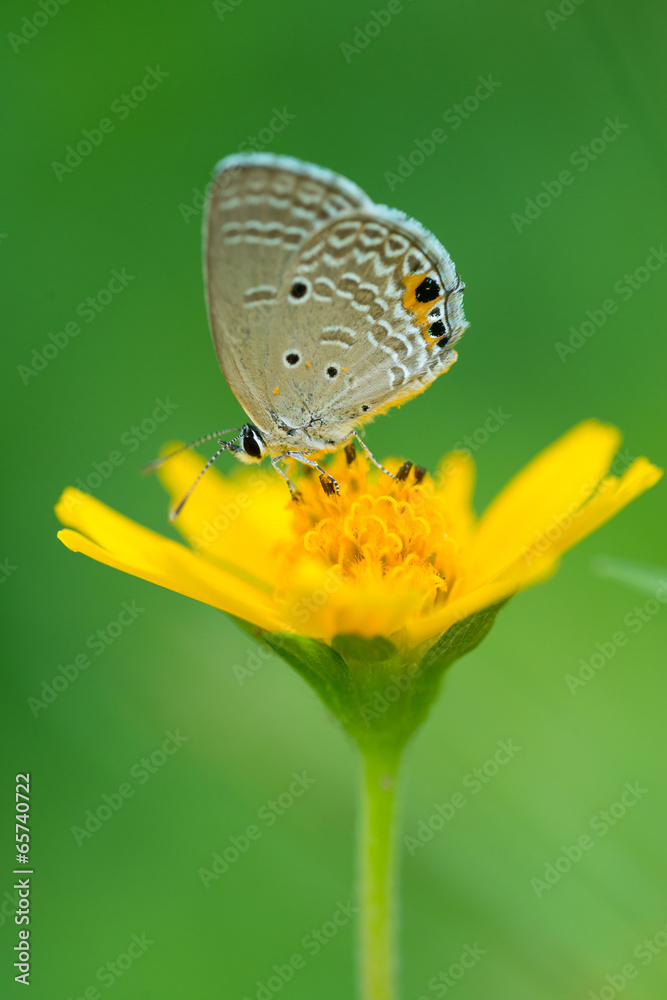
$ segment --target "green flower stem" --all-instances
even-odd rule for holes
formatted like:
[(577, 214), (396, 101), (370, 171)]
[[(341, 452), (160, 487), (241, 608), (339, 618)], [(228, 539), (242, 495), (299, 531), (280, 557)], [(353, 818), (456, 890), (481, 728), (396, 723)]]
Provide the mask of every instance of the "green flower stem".
[(360, 836), (359, 867), (361, 1000), (397, 1000), (397, 972), (395, 876), (397, 857), (396, 788), (402, 750), (425, 719), (439, 689), (443, 675), (455, 661), (475, 648), (488, 633), (502, 604), (497, 604), (456, 622), (426, 650), (404, 651), (384, 637), (367, 638), (345, 634), (337, 635), (329, 644), (297, 634), (271, 633), (236, 618), (241, 627), (287, 661), (322, 699), (360, 749), (364, 767)]
[(397, 1000), (397, 946), (396, 881), (397, 787), (400, 751), (390, 750), (382, 753), (366, 752), (363, 758), (364, 768), (362, 790), (360, 853), (360, 952), (361, 1000)]

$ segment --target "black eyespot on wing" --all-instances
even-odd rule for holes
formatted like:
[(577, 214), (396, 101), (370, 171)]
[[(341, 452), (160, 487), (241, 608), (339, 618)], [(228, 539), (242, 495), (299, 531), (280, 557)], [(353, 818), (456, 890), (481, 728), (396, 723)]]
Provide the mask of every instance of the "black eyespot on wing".
[(289, 365), (293, 366), (299, 363), (300, 359), (299, 353), (291, 352), (285, 355), (285, 360)]
[(308, 289), (307, 285), (302, 281), (295, 281), (292, 285), (290, 291), (290, 296), (294, 299), (301, 299), (307, 293)]
[(444, 322), (441, 320), (437, 320), (431, 324), (428, 331), (430, 336), (435, 338), (443, 336), (446, 332), (446, 328)]
[(436, 345), (439, 349), (444, 349), (447, 345), (449, 342), (449, 334), (438, 341)]
[(338, 368), (334, 366), (329, 366), (326, 370), (327, 376), (332, 379), (338, 375)]
[(440, 291), (438, 283), (433, 278), (425, 278), (417, 287), (415, 291), (415, 296), (418, 302), (429, 302), (438, 297)]
[(367, 412), (370, 408), (371, 407), (367, 404), (362, 404), (361, 408), (362, 412)]

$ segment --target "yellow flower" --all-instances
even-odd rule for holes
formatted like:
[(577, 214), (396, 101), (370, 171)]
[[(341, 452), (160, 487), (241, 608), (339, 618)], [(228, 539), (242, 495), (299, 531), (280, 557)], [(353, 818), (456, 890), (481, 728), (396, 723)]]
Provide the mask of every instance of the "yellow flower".
[[(475, 470), (469, 455), (454, 452), (445, 458), (434, 478), (415, 476), (414, 468), (398, 483), (368, 464), (364, 455), (336, 454), (328, 468), (340, 484), (340, 496), (327, 496), (316, 474), (302, 473), (299, 483), (302, 501), (290, 501), (283, 482), (272, 471), (241, 467), (227, 477), (211, 469), (185, 505), (177, 523), (188, 547), (136, 524), (89, 495), (73, 489), (66, 490), (57, 507), (58, 518), (67, 526), (58, 536), (71, 550), (214, 606), (269, 633), (297, 634), (330, 644), (336, 636), (386, 637), (401, 651), (428, 646), (457, 622), (502, 602), (521, 589), (547, 577), (555, 569), (560, 555), (657, 482), (662, 473), (644, 458), (637, 458), (619, 477), (608, 474), (621, 439), (616, 428), (587, 420), (545, 450), (509, 483), (477, 521), (471, 506)], [(162, 466), (160, 475), (174, 503), (180, 500), (204, 464), (193, 452), (183, 452)], [(386, 467), (397, 473), (400, 463), (389, 461)]]
[[(480, 642), (492, 626), (500, 606), (515, 592), (550, 575), (562, 553), (659, 480), (661, 471), (639, 457), (619, 477), (608, 474), (621, 439), (615, 428), (590, 421), (580, 424), (537, 457), (511, 481), (477, 521), (471, 505), (475, 469), (468, 454), (447, 455), (433, 479), (395, 460), (386, 465), (398, 478), (392, 479), (350, 449), (333, 457), (328, 469), (341, 486), (339, 497), (323, 487), (331, 481), (301, 470), (297, 503), (289, 499), (285, 485), (275, 473), (241, 467), (228, 477), (209, 470), (183, 508), (177, 523), (188, 545), (165, 538), (131, 521), (85, 493), (68, 488), (56, 509), (66, 527), (58, 535), (69, 549), (214, 606), (236, 617), (244, 628), (288, 662), (309, 683), (357, 745), (364, 760), (360, 901), (363, 994), (369, 997), (389, 997), (393, 946), (393, 879), (397, 854), (395, 824), (396, 785), (402, 750), (430, 711), (446, 669)], [(205, 463), (199, 456), (185, 450), (162, 465), (160, 474), (174, 505), (181, 500)]]

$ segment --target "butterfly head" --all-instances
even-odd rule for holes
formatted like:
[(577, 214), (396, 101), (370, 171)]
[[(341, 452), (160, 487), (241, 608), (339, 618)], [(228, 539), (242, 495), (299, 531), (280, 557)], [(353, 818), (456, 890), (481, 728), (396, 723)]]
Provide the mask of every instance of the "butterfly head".
[(248, 464), (261, 461), (267, 454), (266, 442), (259, 430), (252, 423), (248, 423), (243, 426), (241, 434), (240, 447), (235, 453), (237, 458)]

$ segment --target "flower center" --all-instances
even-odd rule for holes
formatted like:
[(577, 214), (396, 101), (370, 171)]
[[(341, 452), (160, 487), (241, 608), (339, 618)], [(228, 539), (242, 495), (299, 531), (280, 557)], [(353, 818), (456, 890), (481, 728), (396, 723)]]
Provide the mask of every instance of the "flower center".
[[(286, 573), (305, 559), (316, 559), (322, 566), (335, 567), (343, 581), (363, 583), (382, 582), (396, 590), (422, 594), (424, 610), (445, 599), (455, 577), (457, 546), (448, 532), (447, 513), (430, 477), (424, 476), (419, 482), (412, 469), (404, 479), (394, 480), (370, 464), (364, 454), (358, 454), (351, 461), (342, 453), (335, 456), (327, 469), (340, 485), (340, 495), (327, 495), (317, 473), (305, 472), (297, 483), (303, 499), (293, 504), (294, 544), (285, 562)], [(395, 475), (400, 463), (394, 460), (386, 464)]]

